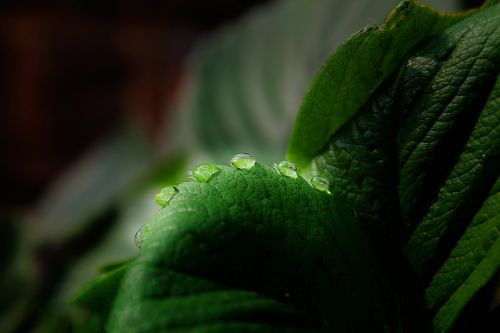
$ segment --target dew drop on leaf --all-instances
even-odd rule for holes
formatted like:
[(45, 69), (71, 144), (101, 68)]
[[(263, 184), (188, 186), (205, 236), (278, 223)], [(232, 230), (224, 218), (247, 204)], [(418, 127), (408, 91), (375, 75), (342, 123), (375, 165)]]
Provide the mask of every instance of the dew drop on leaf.
[(193, 179), (199, 182), (204, 183), (208, 182), (212, 177), (220, 171), (219, 167), (215, 164), (211, 163), (204, 163), (199, 165), (192, 170), (190, 174)]
[(289, 161), (284, 160), (278, 163), (273, 164), (274, 169), (279, 173), (286, 176), (293, 178), (297, 178), (297, 168), (295, 164)]
[(162, 207), (166, 207), (172, 199), (178, 192), (177, 188), (173, 187), (164, 187), (155, 197), (155, 203)]
[(329, 183), (326, 179), (316, 176), (315, 176), (311, 178), (310, 182), (313, 187), (318, 190), (326, 193), (331, 194), (329, 190)]
[(141, 248), (143, 243), (146, 236), (149, 231), (150, 226), (149, 224), (145, 224), (137, 231), (134, 237), (134, 245), (135, 243), (136, 247)]
[(255, 164), (255, 158), (251, 155), (247, 153), (239, 153), (235, 155), (234, 155), (230, 162), (230, 164), (234, 167), (238, 169), (251, 169)]

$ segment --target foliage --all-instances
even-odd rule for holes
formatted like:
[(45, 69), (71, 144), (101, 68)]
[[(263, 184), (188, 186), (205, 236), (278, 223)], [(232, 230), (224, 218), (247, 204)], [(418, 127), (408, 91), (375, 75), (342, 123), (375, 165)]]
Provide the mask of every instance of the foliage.
[[(218, 166), (218, 171), (203, 181), (178, 184), (175, 196), (153, 218), (137, 258), (103, 275), (74, 298), (83, 331), (136, 332), (180, 331), (189, 332), (450, 332), (464, 309), (476, 293), (491, 280), (500, 267), (500, 84), (498, 80), (500, 61), (500, 5), (491, 0), (481, 11), (449, 16), (407, 0), (391, 13), (384, 25), (366, 30), (350, 38), (326, 63), (303, 102), (288, 149), (288, 158), (298, 163), (300, 177), (290, 177), (259, 163), (248, 169)], [(307, 182), (314, 175), (328, 180), (330, 194), (316, 189)]]

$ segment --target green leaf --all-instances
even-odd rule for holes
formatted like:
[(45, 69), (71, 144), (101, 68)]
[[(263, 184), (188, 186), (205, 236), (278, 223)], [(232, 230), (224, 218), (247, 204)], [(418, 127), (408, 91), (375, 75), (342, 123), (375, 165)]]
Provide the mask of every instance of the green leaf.
[[(453, 27), (449, 31), (429, 45), (427, 49), (411, 58), (410, 62), (424, 58), (426, 64), (436, 62), (436, 74), (420, 83), (426, 87), (421, 96), (413, 102), (414, 106), (408, 114), (400, 130), (400, 172), (401, 204), (403, 216), (410, 226), (418, 223), (409, 240), (407, 250), (410, 262), (419, 275), (426, 275), (439, 258), (438, 251), (446, 251), (446, 243), (456, 241), (455, 233), (461, 234), (488, 195), (500, 172), (500, 117), (499, 113), (500, 83), (498, 79), (500, 52), (500, 6), (497, 5)], [(439, 62), (440, 52), (444, 48), (448, 54), (445, 62)], [(437, 58), (429, 57), (430, 50)], [(429, 68), (417, 64), (416, 68)]]
[(397, 117), (392, 110), (394, 86), (384, 86), (380, 89), (388, 91), (378, 93), (346, 124), (332, 136), (330, 141), (312, 162), (310, 169), (301, 173), (307, 177), (318, 175), (328, 180), (331, 192), (335, 194), (338, 199), (344, 201), (355, 211), (357, 216), (370, 228), (371, 236), (377, 240), (379, 245), (386, 244), (390, 253), (395, 251), (395, 244), (389, 245), (389, 239), (397, 240), (400, 217), (398, 208), (399, 204), (397, 186), (397, 178), (398, 172), (396, 139)]
[(355, 35), (339, 48), (336, 52), (326, 63), (314, 81), (303, 101), (289, 143), (287, 156), (301, 167), (305, 169), (329, 140), (332, 134), (344, 124), (356, 112), (366, 103), (377, 87), (393, 73), (410, 50), (425, 39), (442, 31), (447, 27), (472, 14), (472, 12), (457, 14), (440, 14), (429, 7), (410, 1), (404, 1), (390, 14), (382, 26), (366, 29)]
[(72, 299), (70, 303), (75, 305), (81, 308), (88, 309), (98, 312), (102, 311), (107, 312), (109, 309), (119, 286), (119, 283), (125, 271), (126, 271), (128, 262), (126, 262), (111, 270), (103, 273), (91, 283), (77, 293)]
[[(494, 183), (500, 172), (500, 82), (498, 78), (500, 53), (500, 31), (498, 27), (500, 16), (500, 6), (496, 5), (461, 24), (446, 35), (453, 52), (439, 70), (428, 86), (442, 88), (433, 90), (429, 87), (415, 104), (402, 131), (406, 149), (402, 155), (405, 161), (401, 170), (402, 193), (401, 198), (403, 213), (410, 225), (418, 223), (407, 244), (408, 258), (415, 271), (427, 281), (431, 280), (425, 291), (425, 301), (433, 317), (432, 323), (436, 332), (448, 332), (468, 302), (480, 288), (486, 284), (500, 267), (500, 245), (498, 241), (499, 219), (499, 182)], [(420, 216), (420, 220), (415, 222), (411, 217)], [(460, 139), (459, 133), (470, 133)], [(452, 76), (451, 71), (464, 74)], [(429, 169), (434, 171), (434, 175), (424, 171)], [(454, 45), (453, 38), (460, 41)], [(451, 160), (453, 165), (446, 163)]]
[(127, 268), (128, 262), (120, 265), (112, 270), (103, 273), (77, 293), (70, 301), (71, 305), (76, 309), (73, 315), (73, 320), (79, 332), (89, 332), (104, 331), (107, 319), (122, 279)]
[[(368, 228), (389, 262), (400, 259), (391, 255), (399, 246), (400, 232), (410, 235), (404, 247), (410, 266), (423, 286), (428, 309), (434, 318), (433, 327), (440, 332), (447, 332), (475, 292), (491, 278), (499, 264), (497, 256), (488, 254), (489, 241), (478, 235), (474, 225), (484, 220), (484, 214), (493, 214), (489, 197), (498, 191), (499, 185), (494, 185), (500, 173), (500, 123), (499, 104), (500, 84), (498, 80), (500, 65), (500, 5), (490, 5), (480, 12), (455, 24), (421, 43), (369, 97), (343, 125), (335, 132), (302, 172), (304, 176), (320, 175), (329, 181), (331, 191), (355, 210), (360, 219)], [(466, 249), (482, 248), (473, 254), (475, 262), (470, 265), (456, 253), (463, 253)], [(490, 232), (489, 237), (495, 237), (496, 219), (483, 225), (481, 230)], [(456, 267), (463, 261), (462, 271), (447, 272), (451, 261)], [(446, 292), (443, 286), (448, 280), (453, 280)], [(438, 277), (443, 271), (448, 273), (446, 280)], [(487, 211), (477, 213), (483, 204)], [(460, 289), (455, 284), (468, 286)], [(403, 289), (416, 288), (408, 285)], [(480, 265), (476, 273), (475, 264)]]
[(500, 3), (500, 1), (498, 0), (489, 0), (485, 1), (485, 2), (482, 7), (484, 9), (490, 7), (491, 7)]
[(480, 288), (486, 285), (500, 268), (500, 193), (494, 193), (486, 200), (466, 231), (459, 240), (449, 257), (434, 276), (426, 290), (426, 302), (430, 310), (435, 314), (433, 320), (435, 332), (447, 332), (451, 328), (466, 305)]
[(221, 171), (205, 183), (189, 182), (177, 186), (179, 191), (166, 208), (160, 210), (150, 223), (150, 228), (138, 257), (131, 262), (123, 281), (108, 324), (109, 332), (156, 332), (162, 330), (208, 332), (250, 332), (301, 331), (384, 332), (393, 328), (395, 318), (391, 298), (369, 241), (350, 210), (345, 208), (331, 196), (313, 188), (302, 178), (292, 178), (280, 175), (271, 168), (258, 163), (252, 169), (242, 170), (220, 166)]

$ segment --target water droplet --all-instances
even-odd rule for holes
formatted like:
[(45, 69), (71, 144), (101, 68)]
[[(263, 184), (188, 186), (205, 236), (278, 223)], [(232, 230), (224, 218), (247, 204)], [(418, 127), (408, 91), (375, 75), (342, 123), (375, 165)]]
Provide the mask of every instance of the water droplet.
[(297, 168), (295, 164), (289, 161), (284, 160), (278, 163), (273, 164), (274, 169), (279, 173), (286, 176), (293, 178), (297, 178)]
[(137, 231), (134, 237), (134, 245), (135, 243), (136, 247), (141, 248), (146, 237), (148, 232), (149, 232), (150, 226), (149, 224), (145, 224)]
[(312, 186), (318, 190), (326, 193), (331, 194), (329, 190), (329, 184), (328, 180), (325, 179), (317, 176), (315, 176), (311, 178), (310, 182)]
[(212, 177), (220, 171), (219, 167), (215, 164), (211, 163), (203, 163), (194, 168), (191, 173), (191, 177), (195, 180), (199, 182), (205, 183), (209, 181)]
[(174, 187), (166, 187), (161, 190), (157, 195), (156, 193), (155, 200), (156, 204), (157, 204), (162, 207), (166, 207), (172, 199), (178, 192), (178, 189)]
[(255, 158), (251, 155), (247, 153), (239, 153), (235, 155), (234, 155), (230, 162), (230, 164), (234, 167), (238, 169), (251, 169), (255, 164)]
[(349, 38), (353, 38), (368, 32), (374, 30), (375, 30), (375, 28), (371, 26), (367, 26), (363, 28), (357, 32), (351, 35)]

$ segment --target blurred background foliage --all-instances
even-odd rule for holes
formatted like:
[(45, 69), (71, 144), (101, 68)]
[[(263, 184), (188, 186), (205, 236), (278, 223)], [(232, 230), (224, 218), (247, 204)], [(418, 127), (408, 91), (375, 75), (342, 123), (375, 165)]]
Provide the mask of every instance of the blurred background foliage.
[[(0, 186), (0, 332), (71, 332), (68, 298), (86, 282), (96, 276), (105, 264), (127, 260), (136, 252), (133, 242), (134, 232), (155, 212), (154, 195), (163, 187), (186, 179), (185, 171), (202, 160), (224, 163), (237, 151), (248, 151), (267, 164), (281, 158), (300, 102), (312, 78), (329, 55), (350, 35), (368, 25), (380, 23), (398, 1), (277, 0), (171, 0), (142, 2), (128, 1), (63, 1), (42, 4), (35, 1), (2, 2), (0, 6), (0, 104)], [(456, 11), (478, 5), (480, 1), (447, 1), (423, 0), (445, 11)]]

